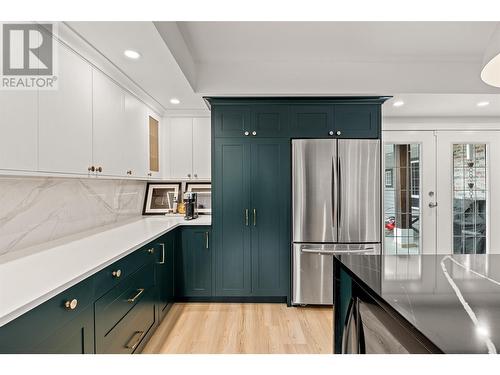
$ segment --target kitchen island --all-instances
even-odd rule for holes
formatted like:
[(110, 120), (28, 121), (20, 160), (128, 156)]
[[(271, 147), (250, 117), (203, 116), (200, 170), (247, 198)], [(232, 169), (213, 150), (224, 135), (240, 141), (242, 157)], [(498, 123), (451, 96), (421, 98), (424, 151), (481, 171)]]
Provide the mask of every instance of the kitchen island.
[(334, 303), (335, 307), (334, 328), (334, 353), (497, 353), (500, 349), (500, 255), (339, 255), (334, 257)]

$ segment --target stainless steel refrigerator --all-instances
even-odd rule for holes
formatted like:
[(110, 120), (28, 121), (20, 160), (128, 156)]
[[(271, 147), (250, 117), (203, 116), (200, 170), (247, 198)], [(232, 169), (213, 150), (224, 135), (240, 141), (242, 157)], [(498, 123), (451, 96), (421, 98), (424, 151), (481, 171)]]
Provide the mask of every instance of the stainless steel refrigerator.
[(292, 241), (293, 267), (292, 304), (296, 305), (317, 304), (333, 304), (333, 253), (379, 253), (381, 240), (381, 173), (380, 140), (366, 139), (335, 140), (331, 139), (297, 139), (292, 141), (292, 193), (293, 237)]

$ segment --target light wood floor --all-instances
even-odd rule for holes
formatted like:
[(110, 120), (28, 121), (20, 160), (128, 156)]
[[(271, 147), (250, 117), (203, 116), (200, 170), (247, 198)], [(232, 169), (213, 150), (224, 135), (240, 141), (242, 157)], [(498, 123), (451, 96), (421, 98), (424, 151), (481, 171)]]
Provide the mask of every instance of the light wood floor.
[(333, 327), (333, 309), (329, 307), (287, 307), (286, 304), (255, 303), (176, 303), (172, 308), (143, 351), (143, 353), (167, 353), (172, 354), (191, 353), (204, 354), (208, 353), (255, 354), (309, 354), (332, 353)]

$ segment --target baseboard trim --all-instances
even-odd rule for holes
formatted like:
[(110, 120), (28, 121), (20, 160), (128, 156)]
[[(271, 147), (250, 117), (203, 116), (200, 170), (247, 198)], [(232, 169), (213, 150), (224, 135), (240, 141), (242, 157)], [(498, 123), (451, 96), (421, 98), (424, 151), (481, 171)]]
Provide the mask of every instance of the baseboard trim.
[(235, 296), (213, 296), (211, 297), (177, 297), (175, 301), (178, 302), (210, 302), (233, 303), (287, 303), (288, 296), (250, 296), (241, 297)]

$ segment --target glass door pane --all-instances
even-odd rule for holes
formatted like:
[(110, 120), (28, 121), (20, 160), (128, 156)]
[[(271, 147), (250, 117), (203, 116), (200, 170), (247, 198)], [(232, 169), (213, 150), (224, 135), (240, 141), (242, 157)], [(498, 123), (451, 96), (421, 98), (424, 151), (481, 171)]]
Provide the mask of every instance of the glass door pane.
[(487, 160), (486, 155), (487, 149), (486, 144), (453, 144), (453, 204), (452, 208), (453, 220), (453, 253), (457, 254), (486, 254), (487, 216)]
[(384, 247), (386, 254), (419, 254), (421, 241), (420, 228), (421, 206), (421, 155), (420, 144), (415, 143), (401, 144), (386, 143), (384, 146), (385, 170), (384, 180), (385, 184), (384, 193), (384, 232), (385, 236)]

